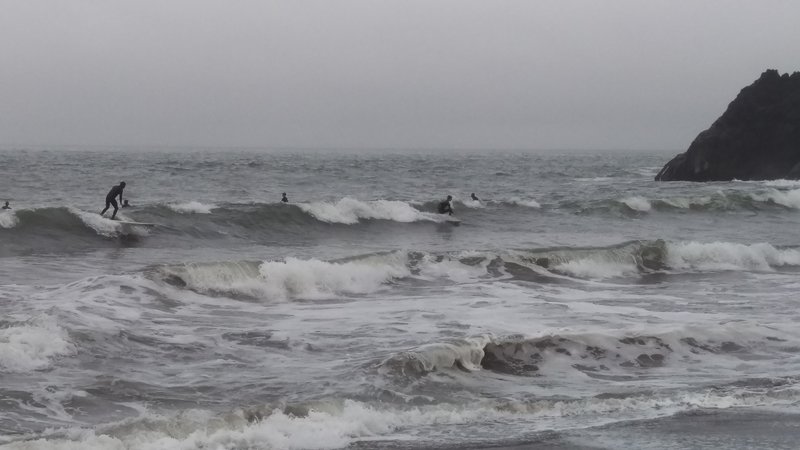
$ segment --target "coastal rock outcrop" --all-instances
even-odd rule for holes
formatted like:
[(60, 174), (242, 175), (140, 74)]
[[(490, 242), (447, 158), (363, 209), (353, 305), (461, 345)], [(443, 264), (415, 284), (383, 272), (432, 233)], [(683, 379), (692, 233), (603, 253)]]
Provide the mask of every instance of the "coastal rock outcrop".
[(800, 179), (800, 72), (780, 75), (777, 70), (767, 70), (752, 84), (744, 88), (730, 104), (727, 109), (709, 128), (698, 135), (685, 153), (680, 154), (667, 163), (655, 177), (655, 181), (723, 181), (735, 179), (744, 180)]

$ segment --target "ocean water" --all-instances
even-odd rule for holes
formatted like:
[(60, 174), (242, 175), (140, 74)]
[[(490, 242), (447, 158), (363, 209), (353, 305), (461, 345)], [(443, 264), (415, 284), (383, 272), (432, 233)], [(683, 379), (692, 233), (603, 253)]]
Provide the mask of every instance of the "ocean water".
[[(602, 152), (534, 153), (494, 152), (296, 152), (62, 149), (40, 150), (8, 149), (0, 152), (0, 200), (9, 199), (13, 209), (0, 214), (0, 449), (19, 449), (654, 448), (796, 448), (800, 432), (800, 247), (800, 182), (655, 183), (652, 178), (673, 153)], [(153, 229), (124, 225), (98, 216), (108, 189), (124, 179), (131, 206), (119, 212), (122, 219), (159, 223)], [(452, 194), (458, 225), (435, 213), (436, 204)], [(278, 202), (285, 191), (291, 203)]]

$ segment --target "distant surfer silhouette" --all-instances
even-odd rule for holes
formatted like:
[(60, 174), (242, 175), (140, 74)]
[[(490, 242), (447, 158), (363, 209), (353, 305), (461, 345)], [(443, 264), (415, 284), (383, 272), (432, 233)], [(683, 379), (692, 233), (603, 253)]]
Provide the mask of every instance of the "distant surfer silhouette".
[(5, 201), (5, 203), (3, 207), (2, 208), (2, 209), (7, 210), (11, 209), (11, 207), (9, 205), (9, 201)]
[(451, 202), (452, 200), (452, 196), (448, 195), (446, 200), (443, 201), (439, 203), (438, 208), (438, 212), (441, 214), (449, 213), (449, 215), (453, 215), (453, 210)]
[(286, 195), (285, 191), (282, 195), (281, 202), (286, 203), (288, 203), (287, 193)]
[(104, 210), (99, 214), (102, 216), (108, 210), (110, 206), (113, 206), (114, 208), (111, 219), (114, 220), (119, 208), (115, 198), (118, 195), (121, 203), (123, 201), (122, 196), (126, 184), (123, 180), (119, 185), (113, 186), (106, 196), (106, 204)]
[(480, 200), (476, 195), (475, 193), (471, 193), (471, 199), (474, 201), (480, 201)]
[(127, 199), (123, 201), (120, 207), (123, 208), (129, 207), (131, 206), (128, 201)]

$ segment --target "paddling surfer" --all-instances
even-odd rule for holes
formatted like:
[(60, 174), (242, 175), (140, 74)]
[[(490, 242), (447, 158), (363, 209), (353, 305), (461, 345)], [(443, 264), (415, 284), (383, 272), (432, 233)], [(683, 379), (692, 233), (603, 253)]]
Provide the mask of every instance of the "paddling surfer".
[(449, 215), (453, 215), (453, 210), (451, 200), (452, 202), (452, 196), (448, 195), (446, 200), (443, 201), (439, 203), (438, 208), (438, 212), (441, 214), (449, 213)]

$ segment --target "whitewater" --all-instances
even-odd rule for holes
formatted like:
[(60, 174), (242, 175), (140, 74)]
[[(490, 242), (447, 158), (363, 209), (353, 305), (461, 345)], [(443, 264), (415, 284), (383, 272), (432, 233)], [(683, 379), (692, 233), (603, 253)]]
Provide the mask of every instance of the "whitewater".
[[(416, 449), (796, 448), (800, 410), (800, 244), (800, 183), (789, 180), (659, 184), (652, 179), (671, 154), (635, 152), (386, 151), (6, 148), (0, 151), (0, 201), (9, 200), (13, 209), (0, 211), (0, 449)], [(122, 180), (131, 207), (119, 210), (120, 219), (159, 224), (155, 227), (129, 226), (98, 216), (107, 191)], [(437, 204), (451, 194), (458, 224), (437, 213)]]

